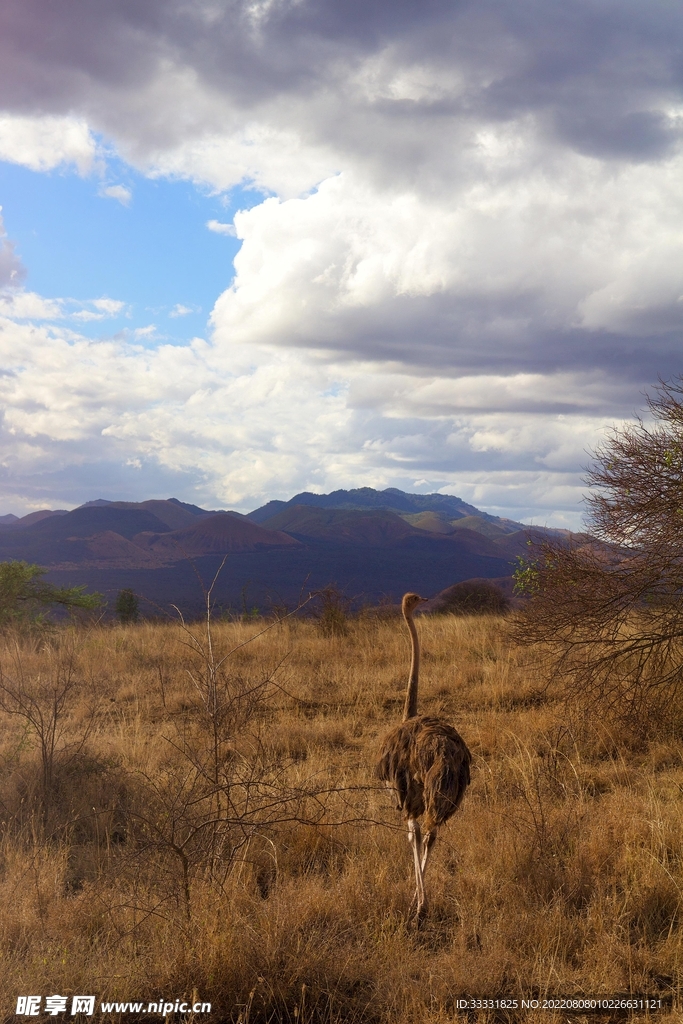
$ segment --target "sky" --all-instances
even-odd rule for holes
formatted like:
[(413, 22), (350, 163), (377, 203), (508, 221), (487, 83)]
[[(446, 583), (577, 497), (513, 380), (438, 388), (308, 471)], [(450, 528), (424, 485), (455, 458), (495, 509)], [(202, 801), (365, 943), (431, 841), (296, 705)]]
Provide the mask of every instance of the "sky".
[(172, 496), (210, 508), (248, 509), (299, 492), (363, 486), (449, 493), (496, 514), (548, 526), (580, 526), (584, 468), (607, 431), (643, 411), (647, 389), (683, 369), (683, 7), (668, 0), (364, 0), (3, 0), (0, 17), (0, 514), (71, 507), (96, 498), (135, 500)]

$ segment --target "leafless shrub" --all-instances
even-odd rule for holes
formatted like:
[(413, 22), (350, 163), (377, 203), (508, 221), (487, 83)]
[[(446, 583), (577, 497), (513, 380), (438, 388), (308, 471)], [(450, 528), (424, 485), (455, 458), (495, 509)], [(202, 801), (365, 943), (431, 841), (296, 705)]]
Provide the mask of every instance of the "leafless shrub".
[(679, 378), (661, 385), (648, 401), (655, 425), (640, 422), (615, 430), (597, 451), (586, 480), (593, 490), (587, 499), (589, 536), (577, 543), (549, 543), (537, 548), (516, 572), (517, 584), (532, 598), (512, 629), (516, 640), (525, 644), (542, 644), (548, 656), (549, 674), (561, 679), (569, 692), (586, 709), (599, 709), (644, 731), (663, 728), (664, 718), (676, 725), (683, 688), (683, 380)]
[(351, 602), (337, 586), (330, 584), (316, 593), (317, 605), (313, 613), (323, 636), (345, 636), (348, 632), (348, 619), (350, 611)]
[[(18, 639), (12, 645), (13, 671), (11, 675), (0, 667), (0, 709), (8, 715), (23, 721), (27, 744), (38, 749), (39, 777), (26, 784), (21, 808), (23, 816), (38, 810), (44, 829), (50, 829), (60, 786), (63, 790), (65, 777), (82, 761), (88, 738), (94, 724), (98, 700), (87, 692), (87, 684), (78, 668), (78, 639), (75, 631), (66, 631), (55, 640), (43, 643), (42, 671), (34, 672), (26, 668)], [(78, 704), (81, 709), (81, 725), (78, 737), (66, 736), (71, 715)]]
[(216, 641), (212, 618), (212, 591), (219, 574), (205, 593), (205, 616), (203, 624), (189, 625), (180, 617), (184, 645), (191, 657), (187, 672), (195, 698), (165, 733), (167, 756), (153, 774), (139, 770), (136, 781), (137, 804), (133, 814), (139, 848), (157, 853), (156, 863), (166, 869), (172, 886), (174, 877), (188, 921), (191, 917), (193, 879), (201, 875), (222, 892), (233, 869), (243, 861), (254, 838), (270, 843), (279, 831), (296, 826), (315, 826), (325, 819), (328, 797), (339, 789), (326, 772), (307, 778), (294, 770), (298, 760), (278, 752), (263, 734), (272, 701), (281, 692), (274, 672), (256, 680), (245, 678), (232, 668), (231, 656), (283, 621), (274, 619), (245, 641), (227, 650)]

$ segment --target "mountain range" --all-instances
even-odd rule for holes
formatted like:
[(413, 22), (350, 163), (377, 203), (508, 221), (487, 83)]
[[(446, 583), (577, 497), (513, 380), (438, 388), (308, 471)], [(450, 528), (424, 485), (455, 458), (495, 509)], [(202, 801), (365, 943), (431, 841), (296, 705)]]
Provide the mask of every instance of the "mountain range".
[(321, 495), (303, 491), (288, 501), (273, 501), (245, 515), (229, 510), (208, 510), (172, 498), (134, 502), (95, 500), (73, 510), (41, 510), (20, 518), (11, 515), (0, 517), (0, 560), (21, 559), (47, 567), (49, 579), (61, 585), (84, 584), (103, 593), (112, 605), (118, 590), (130, 586), (143, 600), (144, 612), (163, 612), (173, 603), (189, 615), (202, 608), (201, 578), (207, 586), (225, 558), (214, 592), (218, 607), (243, 610), (295, 604), (301, 594), (333, 583), (356, 601), (396, 600), (409, 589), (430, 595), (472, 577), (491, 579), (510, 577), (516, 556), (528, 551), (528, 543), (558, 533), (486, 514), (454, 496), (413, 494), (394, 489), (358, 488)]

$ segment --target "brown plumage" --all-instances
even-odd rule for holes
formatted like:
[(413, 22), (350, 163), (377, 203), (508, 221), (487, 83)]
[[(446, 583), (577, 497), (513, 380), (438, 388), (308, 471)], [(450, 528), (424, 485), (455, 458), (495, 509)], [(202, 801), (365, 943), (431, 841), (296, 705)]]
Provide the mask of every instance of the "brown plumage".
[(395, 793), (398, 806), (408, 824), (409, 839), (413, 852), (416, 881), (416, 920), (418, 924), (423, 920), (427, 907), (424, 889), (424, 876), (430, 851), (436, 839), (438, 828), (452, 816), (460, 805), (469, 782), (471, 756), (466, 744), (454, 727), (440, 719), (417, 714), (420, 650), (413, 614), (415, 607), (426, 599), (410, 593), (403, 597), (402, 610), (411, 635), (412, 647), (411, 667), (402, 722), (391, 730), (384, 739), (376, 773)]

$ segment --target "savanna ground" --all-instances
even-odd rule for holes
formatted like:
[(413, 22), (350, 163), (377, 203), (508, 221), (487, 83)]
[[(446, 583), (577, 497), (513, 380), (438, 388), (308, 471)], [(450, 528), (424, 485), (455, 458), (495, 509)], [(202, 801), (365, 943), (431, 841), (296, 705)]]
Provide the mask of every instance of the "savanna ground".
[[(674, 992), (677, 998), (682, 958), (681, 898), (683, 890), (683, 746), (664, 722), (659, 739), (641, 739), (601, 718), (570, 716), (552, 688), (545, 690), (529, 653), (507, 645), (503, 619), (426, 617), (418, 621), (423, 647), (420, 712), (445, 717), (459, 728), (474, 754), (472, 784), (458, 815), (441, 831), (427, 875), (429, 917), (418, 933), (407, 924), (413, 885), (409, 844), (387, 793), (376, 786), (371, 771), (378, 739), (401, 715), (409, 656), (407, 632), (400, 619), (349, 620), (346, 635), (326, 635), (316, 621), (288, 619), (241, 647), (265, 623), (220, 622), (213, 627), (214, 652), (197, 653), (178, 623), (55, 630), (0, 639), (4, 711), (0, 713), (0, 944), (3, 1020), (13, 1019), (18, 993), (96, 993), (100, 1000), (202, 999), (213, 1003), (212, 1021), (443, 1022), (458, 1019), (457, 997)], [(468, 1020), (513, 1019), (481, 1012)], [(513, 1018), (554, 1020), (552, 1013)], [(233, 650), (220, 668), (216, 659)]]

